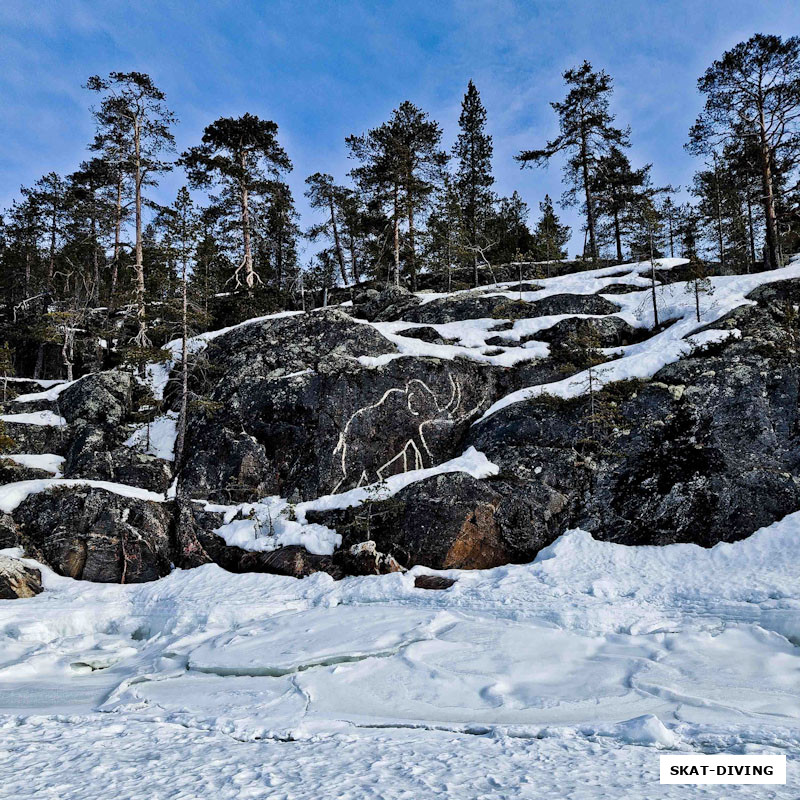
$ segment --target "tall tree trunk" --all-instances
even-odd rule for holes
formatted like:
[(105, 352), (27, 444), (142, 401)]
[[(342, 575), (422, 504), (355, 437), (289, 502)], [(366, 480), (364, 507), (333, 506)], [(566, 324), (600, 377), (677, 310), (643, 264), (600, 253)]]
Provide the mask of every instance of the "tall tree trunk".
[(399, 286), (400, 282), (400, 253), (399, 230), (399, 186), (395, 181), (393, 198), (394, 204), (393, 229), (394, 239), (394, 261), (395, 273), (394, 280), (395, 286)]
[(334, 199), (332, 193), (329, 197), (329, 204), (331, 219), (332, 230), (334, 238), (335, 249), (342, 279), (344, 285), (347, 285), (348, 282), (343, 251), (340, 240), (338, 228), (336, 221)]
[(617, 260), (622, 263), (623, 258), (621, 240), (621, 231), (619, 219), (619, 211), (615, 206), (614, 211), (614, 228), (616, 248)]
[(143, 178), (141, 164), (141, 135), (140, 124), (137, 117), (134, 124), (135, 176), (135, 261), (136, 283), (136, 298), (138, 331), (134, 341), (141, 347), (149, 347), (150, 341), (147, 335), (145, 297), (145, 284), (143, 260), (142, 221), (142, 184)]
[(716, 197), (717, 222), (718, 232), (718, 241), (720, 265), (722, 271), (724, 272), (725, 266), (725, 256), (723, 232), (722, 217), (721, 198), (719, 184), (719, 176), (716, 152), (714, 155), (714, 173)]
[[(243, 237), (244, 255), (245, 282), (249, 293), (252, 291), (255, 283), (255, 276), (252, 253), (249, 208), (249, 195), (247, 187), (242, 179), (240, 186), (240, 193), (241, 213)], [(246, 167), (246, 160), (244, 152), (240, 155), (240, 163), (243, 175), (245, 173)]]
[(415, 249), (414, 207), (413, 206), (413, 200), (410, 194), (410, 190), (407, 190), (409, 193), (407, 197), (407, 208), (409, 232), (409, 262), (411, 282), (411, 292), (417, 291), (417, 283)]
[(759, 135), (762, 170), (763, 201), (766, 227), (766, 259), (768, 263), (764, 266), (772, 269), (779, 267), (777, 220), (775, 206), (771, 161), (772, 153), (766, 135), (766, 127), (764, 116), (763, 107), (759, 108)]
[(182, 260), (181, 283), (182, 306), (181, 355), (181, 397), (175, 447), (175, 464), (176, 474), (182, 464), (185, 441), (188, 411), (188, 329), (188, 302), (187, 279), (187, 260), (184, 253)]
[(351, 272), (351, 276), (354, 283), (359, 283), (360, 277), (357, 262), (355, 242), (354, 238), (351, 233), (348, 238), (348, 248), (350, 256)]
[(113, 253), (112, 272), (111, 277), (109, 303), (112, 308), (115, 306), (115, 302), (119, 270), (119, 260), (121, 245), (122, 198), (123, 175), (121, 170), (117, 180), (116, 195), (115, 218), (115, 235)]
[(99, 300), (100, 288), (100, 278), (99, 257), (97, 235), (97, 228), (96, 209), (93, 201), (92, 208), (91, 226), (92, 242), (93, 283), (92, 296), (95, 301)]
[(674, 244), (673, 221), (672, 216), (671, 211), (668, 217), (669, 242), (670, 246), (670, 257), (674, 257)]
[(581, 124), (581, 162), (586, 204), (590, 255), (593, 262), (597, 262), (597, 253), (593, 199), (591, 192), (588, 162), (588, 153), (585, 127), (583, 121)]
[(698, 279), (696, 278), (694, 283), (694, 287), (696, 311), (696, 319), (699, 323), (701, 319), (700, 312), (700, 303), (699, 299), (700, 293), (700, 288)]
[(650, 255), (651, 273), (651, 295), (654, 318), (654, 327), (658, 327), (659, 323), (656, 290), (656, 280), (654, 260), (655, 261), (654, 253), (653, 230), (652, 225), (648, 225), (648, 228)]
[(54, 199), (52, 209), (49, 254), (48, 264), (47, 283), (48, 287), (52, 287), (53, 278), (55, 270), (56, 231), (57, 223), (57, 207), (56, 202)]
[(754, 232), (754, 228), (751, 197), (750, 188), (748, 187), (746, 195), (748, 222), (750, 258), (750, 264), (748, 264), (747, 272), (749, 273), (751, 269), (750, 265), (754, 265), (756, 261), (755, 241)]

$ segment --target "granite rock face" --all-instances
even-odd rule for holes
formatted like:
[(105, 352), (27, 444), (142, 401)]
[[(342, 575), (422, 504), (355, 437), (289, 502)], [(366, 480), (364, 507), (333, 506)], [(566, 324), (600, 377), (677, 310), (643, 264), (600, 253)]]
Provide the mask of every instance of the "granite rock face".
[[(700, 348), (646, 380), (617, 382), (592, 395), (564, 401), (547, 395), (508, 406), (481, 420), (489, 405), (518, 388), (559, 380), (577, 369), (581, 347), (606, 348), (605, 358), (651, 334), (613, 315), (619, 306), (601, 295), (559, 294), (529, 302), (490, 292), (470, 292), (426, 301), (399, 289), (358, 293), (352, 307), (285, 315), (241, 325), (210, 339), (192, 375), (192, 390), (205, 401), (191, 408), (184, 461), (177, 465), (123, 445), (137, 420), (137, 380), (119, 370), (86, 376), (63, 391), (56, 401), (39, 400), (22, 410), (52, 411), (65, 419), (64, 427), (6, 424), (18, 452), (63, 454), (65, 478), (111, 482), (136, 491), (110, 491), (85, 485), (50, 488), (30, 495), (9, 515), (0, 516), (0, 547), (19, 546), (63, 575), (106, 583), (154, 580), (176, 566), (193, 569), (213, 562), (233, 572), (258, 571), (303, 577), (322, 570), (333, 576), (381, 574), (415, 567), (477, 569), (530, 560), (566, 530), (580, 526), (598, 538), (631, 545), (693, 542), (704, 546), (740, 539), (800, 507), (800, 333), (794, 309), (800, 300), (800, 281), (783, 281), (753, 291), (753, 305), (739, 307), (711, 327), (737, 332), (723, 342)], [(472, 446), (498, 467), (498, 475), (480, 479), (463, 472), (428, 474), (387, 497), (378, 490), (345, 509), (308, 512), (306, 521), (325, 525), (342, 535), (342, 544), (332, 555), (315, 555), (296, 543), (257, 553), (227, 544), (216, 532), (228, 506), (279, 496), (297, 503), (382, 482), (407, 471), (433, 468), (460, 455)], [(498, 319), (495, 336), (476, 358), (405, 355), (365, 319), (418, 323), (400, 331), (413, 343), (451, 344), (433, 326), (456, 320)], [(506, 367), (486, 361), (488, 347), (525, 346), (502, 338), (516, 320), (540, 315), (562, 317), (529, 335), (549, 345), (550, 356)], [(43, 472), (0, 461), (0, 475), (6, 483), (50, 477)], [(146, 499), (141, 490), (159, 493), (164, 500)], [(168, 393), (164, 404), (175, 409), (175, 398)]]

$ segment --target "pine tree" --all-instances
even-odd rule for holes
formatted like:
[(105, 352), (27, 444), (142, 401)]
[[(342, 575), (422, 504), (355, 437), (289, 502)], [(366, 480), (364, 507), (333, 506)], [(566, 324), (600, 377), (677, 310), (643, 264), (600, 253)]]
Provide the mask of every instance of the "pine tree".
[(115, 209), (110, 201), (109, 192), (115, 185), (115, 175), (104, 160), (95, 158), (81, 164), (78, 170), (69, 176), (70, 214), (69, 250), (75, 253), (75, 258), (70, 260), (79, 262), (92, 287), (92, 301), (97, 302), (100, 298), (103, 279), (100, 268), (106, 266), (105, 241), (115, 224)]
[(271, 181), (266, 194), (259, 204), (257, 217), (258, 223), (255, 229), (258, 242), (258, 250), (263, 270), (269, 277), (268, 283), (279, 293), (295, 279), (298, 270), (297, 245), (300, 229), (297, 221), (298, 217), (290, 187), (283, 181)]
[(12, 319), (16, 322), (16, 307), (18, 302), (29, 303), (42, 294), (45, 283), (38, 243), (42, 228), (37, 206), (23, 187), (22, 193), (23, 197), (22, 201), (14, 203), (8, 213), (7, 234), (7, 244), (4, 261), (8, 283), (7, 291), (12, 309)]
[(741, 265), (746, 266), (749, 261), (747, 223), (741, 189), (734, 172), (715, 152), (712, 162), (695, 174), (691, 191), (697, 199), (697, 209), (705, 228), (707, 241), (712, 242), (720, 268), (724, 273), (730, 266)]
[(439, 149), (442, 133), (438, 123), (429, 119), (427, 113), (405, 100), (393, 113), (390, 124), (404, 196), (408, 235), (408, 260), (411, 290), (416, 292), (417, 282), (415, 214), (424, 208), (440, 177), (448, 156)]
[(500, 198), (486, 226), (488, 240), (485, 246), (478, 246), (477, 251), (484, 266), (491, 271), (491, 264), (487, 254), (490, 250), (497, 263), (506, 263), (517, 260), (520, 256), (524, 257), (530, 255), (534, 247), (534, 238), (527, 224), (530, 210), (516, 190), (510, 197)]
[(143, 227), (143, 187), (155, 184), (157, 174), (171, 170), (171, 165), (162, 159), (162, 154), (174, 147), (174, 138), (170, 130), (176, 119), (165, 103), (165, 95), (146, 74), (137, 72), (124, 73), (112, 71), (107, 78), (92, 76), (87, 83), (87, 87), (103, 96), (99, 110), (95, 111), (99, 142), (115, 142), (123, 149), (118, 156), (124, 161), (133, 183), (135, 227), (134, 263), (137, 328), (133, 343), (140, 348), (147, 348), (151, 344), (147, 331), (142, 231)]
[(648, 261), (651, 283), (651, 298), (654, 323), (654, 327), (659, 327), (658, 301), (657, 303), (656, 259), (661, 256), (662, 239), (664, 230), (663, 221), (656, 202), (656, 196), (659, 191), (646, 188), (638, 193), (628, 212), (629, 228), (631, 239), (631, 250), (635, 257)]
[(714, 290), (713, 285), (708, 276), (707, 265), (700, 259), (695, 257), (690, 260), (689, 269), (689, 279), (687, 282), (685, 291), (694, 296), (696, 317), (698, 324), (701, 320), (701, 310), (700, 299), (703, 295), (708, 296), (713, 294)]
[(484, 229), (492, 210), (493, 196), (491, 189), (494, 182), (491, 166), (493, 150), (492, 137), (485, 131), (487, 114), (474, 83), (470, 80), (463, 100), (459, 123), (460, 132), (452, 151), (457, 163), (455, 183), (461, 199), (463, 226), (468, 248), (472, 250), (473, 284), (478, 286), (478, 247), (481, 242), (485, 243)]
[[(253, 223), (251, 217), (251, 203), (254, 198), (263, 198), (270, 190), (270, 178), (274, 181), (292, 168), (291, 161), (277, 140), (278, 124), (247, 113), (237, 118), (220, 118), (205, 128), (201, 145), (193, 147), (182, 154), (179, 163), (186, 167), (191, 185), (196, 188), (207, 188), (221, 183), (225, 195), (226, 207), (238, 206), (238, 224), (241, 236), (241, 260), (232, 277), (236, 287), (244, 285), (250, 293), (261, 279), (254, 269), (252, 241)], [(244, 271), (244, 281), (239, 277)]]
[(42, 227), (47, 239), (46, 246), (47, 258), (46, 285), (52, 290), (58, 249), (63, 239), (67, 216), (67, 182), (55, 172), (51, 172), (38, 180), (31, 190), (23, 189), (23, 193), (31, 200), (40, 218)]
[(365, 259), (370, 230), (370, 221), (361, 198), (357, 192), (344, 187), (339, 187), (338, 200), (344, 245), (349, 262), (350, 273), (353, 283), (359, 283), (362, 276), (362, 264)]
[(651, 168), (649, 164), (639, 169), (633, 169), (627, 156), (620, 147), (611, 146), (606, 155), (601, 156), (598, 160), (595, 172), (594, 193), (597, 199), (597, 214), (610, 218), (618, 263), (623, 261), (622, 242), (627, 233), (624, 227), (627, 209), (635, 200), (637, 191), (649, 182), (649, 173)]
[(757, 142), (765, 223), (766, 262), (769, 269), (780, 265), (777, 210), (778, 200), (775, 182), (775, 165), (784, 160), (795, 166), (800, 156), (800, 37), (791, 37), (783, 40), (780, 36), (757, 34), (727, 51), (707, 69), (698, 82), (698, 88), (706, 97), (704, 109), (690, 132), (689, 150), (696, 153), (707, 154), (719, 149), (720, 145), (734, 138), (750, 137)]
[(561, 224), (559, 219), (555, 212), (552, 201), (548, 194), (539, 205), (541, 216), (533, 233), (534, 245), (534, 252), (536, 260), (543, 260), (548, 262), (548, 278), (550, 274), (550, 264), (554, 261), (567, 258), (566, 246), (569, 241), (571, 233), (569, 226)]
[(323, 235), (331, 238), (343, 285), (347, 285), (348, 279), (343, 246), (341, 241), (340, 230), (341, 224), (339, 220), (341, 199), (345, 190), (335, 184), (332, 176), (328, 174), (315, 173), (306, 179), (308, 188), (305, 193), (311, 207), (323, 211), (325, 215), (325, 221), (312, 226), (309, 230), (307, 235), (314, 241)]
[(443, 264), (447, 277), (447, 292), (453, 291), (453, 271), (460, 258), (464, 236), (463, 208), (460, 195), (451, 177), (445, 176), (442, 187), (437, 197), (427, 222), (428, 236), (428, 251), (427, 256), (433, 272), (440, 272)]
[(192, 317), (189, 300), (189, 277), (196, 253), (197, 241), (200, 230), (200, 218), (187, 188), (182, 186), (172, 208), (174, 232), (174, 245), (179, 266), (181, 349), (181, 384), (180, 401), (175, 448), (175, 467), (180, 468), (183, 460), (189, 405), (189, 357), (188, 342)]
[(391, 247), (393, 255), (393, 282), (398, 287), (400, 282), (401, 171), (398, 150), (394, 138), (394, 131), (388, 122), (362, 135), (351, 135), (345, 140), (350, 156), (360, 162), (359, 166), (350, 171), (350, 175), (356, 184), (363, 199), (363, 205), (370, 210), (371, 220), (380, 228), (386, 228), (377, 236), (381, 241), (375, 264), (380, 264), (388, 243), (388, 226), (381, 225), (381, 218), (387, 218), (391, 228)]
[(403, 216), (407, 223), (407, 264), (412, 292), (417, 287), (415, 215), (423, 209), (441, 176), (447, 157), (439, 148), (442, 133), (438, 124), (428, 118), (428, 114), (405, 100), (393, 113), (389, 121), (363, 135), (348, 137), (347, 143), (352, 156), (363, 163), (350, 173), (365, 193), (372, 196), (383, 206), (389, 205), (393, 227), (395, 284), (399, 286), (400, 266), (400, 221)]
[(665, 223), (670, 257), (675, 258), (675, 244), (676, 224), (678, 211), (669, 194), (664, 199), (661, 205), (660, 213)]
[(551, 103), (559, 118), (560, 134), (542, 149), (524, 151), (515, 158), (524, 166), (528, 164), (542, 166), (558, 153), (565, 152), (570, 154), (565, 169), (566, 178), (572, 186), (565, 194), (565, 202), (575, 203), (578, 191), (583, 190), (589, 240), (589, 256), (595, 262), (598, 257), (595, 199), (592, 191), (595, 178), (595, 166), (601, 157), (608, 154), (613, 145), (619, 148), (628, 146), (628, 132), (613, 126), (614, 118), (608, 109), (612, 85), (611, 78), (603, 71), (594, 71), (587, 60), (579, 67), (565, 71), (563, 77), (569, 89), (564, 101)]

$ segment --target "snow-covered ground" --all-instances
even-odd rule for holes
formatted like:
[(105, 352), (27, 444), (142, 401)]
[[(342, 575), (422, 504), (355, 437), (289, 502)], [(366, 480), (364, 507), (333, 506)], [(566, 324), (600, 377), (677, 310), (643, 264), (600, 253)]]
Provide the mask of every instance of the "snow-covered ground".
[[(414, 589), (414, 577), (424, 571), (336, 581), (321, 573), (304, 580), (259, 574), (232, 575), (213, 565), (175, 573), (155, 583), (128, 586), (87, 584), (44, 572), (45, 594), (0, 605), (0, 783), (11, 797), (57, 797), (171, 798), (470, 797), (796, 797), (800, 744), (800, 514), (794, 514), (743, 541), (706, 550), (692, 545), (630, 548), (596, 541), (583, 531), (568, 532), (531, 564), (445, 574), (458, 580), (448, 591)], [(784, 753), (790, 757), (787, 787), (659, 787), (658, 754), (664, 752)]]

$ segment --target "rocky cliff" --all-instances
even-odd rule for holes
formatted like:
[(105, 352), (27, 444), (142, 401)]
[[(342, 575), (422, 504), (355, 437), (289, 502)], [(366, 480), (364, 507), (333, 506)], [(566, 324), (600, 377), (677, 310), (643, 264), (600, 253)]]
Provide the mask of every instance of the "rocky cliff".
[(184, 460), (174, 464), (177, 353), (167, 364), (152, 364), (142, 376), (116, 370), (92, 373), (70, 384), (11, 383), (17, 394), (3, 405), (3, 425), (13, 443), (0, 464), (0, 547), (18, 546), (64, 575), (101, 582), (153, 581), (173, 569), (215, 561), (231, 571), (267, 571), (302, 576), (321, 569), (337, 576), (396, 570), (414, 566), (480, 568), (530, 560), (564, 531), (579, 526), (598, 538), (631, 545), (694, 542), (703, 546), (740, 539), (800, 507), (800, 444), (798, 434), (800, 264), (760, 275), (715, 277), (697, 316), (696, 297), (668, 259), (660, 266), (656, 326), (645, 265), (629, 265), (445, 295), (368, 291), (349, 304), (308, 313), (283, 313), (197, 337), (191, 343), (192, 395)]

